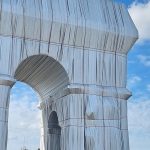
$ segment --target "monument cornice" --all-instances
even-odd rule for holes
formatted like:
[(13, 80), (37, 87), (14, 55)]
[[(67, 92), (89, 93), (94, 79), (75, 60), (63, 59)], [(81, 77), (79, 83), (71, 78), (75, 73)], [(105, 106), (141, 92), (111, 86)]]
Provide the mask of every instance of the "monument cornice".
[(67, 88), (62, 89), (44, 100), (40, 102), (40, 104), (38, 106), (39, 109), (42, 109), (46, 107), (47, 106), (51, 105), (52, 103), (57, 101), (66, 96), (72, 94), (74, 95), (79, 94), (92, 95), (104, 97), (111, 97), (123, 100), (128, 100), (132, 95), (132, 94), (127, 88), (121, 87), (106, 86), (96, 85), (92, 85), (76, 84), (71, 84), (66, 87)]
[[(70, 9), (70, 15), (66, 11), (66, 7), (64, 7), (64, 0), (59, 3), (62, 3), (61, 10), (57, 8), (48, 8), (45, 11), (39, 2), (37, 5), (41, 10), (38, 14), (36, 8), (29, 9), (32, 6), (27, 5), (24, 9), (20, 3), (11, 4), (3, 2), (4, 8), (3, 6), (3, 11), (1, 15), (1, 25), (0, 36), (5, 35), (13, 37), (25, 38), (26, 39), (42, 41), (50, 43), (54, 43), (72, 46), (79, 47), (101, 50), (106, 51), (115, 52), (123, 54), (127, 54), (129, 50), (134, 44), (138, 37), (138, 33), (133, 22), (132, 21), (124, 5), (118, 4), (113, 2), (109, 0), (101, 1), (101, 4), (99, 1), (95, 1), (95, 5), (103, 9), (92, 11), (92, 10), (85, 14), (85, 17), (80, 17), (83, 16), (79, 14), (78, 9), (71, 5), (70, 7), (76, 11), (76, 13)], [(87, 2), (91, 5), (89, 9), (93, 9), (93, 3)], [(23, 12), (25, 8), (30, 11)], [(54, 1), (52, 1), (52, 5), (56, 5)], [(86, 5), (84, 7), (85, 10), (88, 9)], [(80, 3), (76, 1), (77, 5)], [(78, 15), (78, 21), (76, 18)], [(114, 47), (113, 43), (116, 43)], [(71, 1), (74, 3), (74, 0)]]
[(15, 79), (12, 77), (8, 75), (2, 74), (0, 74), (0, 85), (11, 86), (12, 86), (16, 83), (16, 79)]

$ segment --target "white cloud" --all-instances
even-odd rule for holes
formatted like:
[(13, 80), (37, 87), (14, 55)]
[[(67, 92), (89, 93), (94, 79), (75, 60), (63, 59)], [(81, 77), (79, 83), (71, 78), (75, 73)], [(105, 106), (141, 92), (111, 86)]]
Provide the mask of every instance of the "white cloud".
[(150, 84), (147, 85), (147, 90), (150, 91)]
[(16, 85), (16, 88), (13, 88), (10, 101), (10, 108), (9, 123), (9, 127), (8, 146), (8, 150), (20, 150), (22, 146), (26, 145), (30, 150), (35, 149), (35, 150), (39, 147), (40, 129), (40, 117), (38, 107), (37, 109), (38, 99), (36, 102), (35, 99), (34, 94), (32, 90), (29, 88), (22, 88), (26, 86), (19, 84), (19, 89)]
[(141, 41), (144, 40), (150, 40), (150, 1), (146, 2), (148, 3), (144, 3), (136, 2), (135, 0), (134, 4), (133, 2), (129, 9), (129, 12), (139, 32), (140, 39)]
[(134, 84), (142, 80), (141, 79), (139, 76), (133, 76), (133, 77), (129, 79), (129, 83), (132, 84)]
[(130, 129), (142, 130), (143, 132), (148, 133), (148, 131), (150, 135), (150, 118), (149, 120), (150, 114), (150, 100), (144, 101), (143, 102), (141, 98), (141, 101), (136, 103), (135, 102), (133, 103), (129, 102), (128, 106), (129, 108), (129, 123)]
[(130, 146), (132, 150), (139, 150), (143, 149), (145, 150), (149, 150), (150, 144), (149, 140), (150, 138), (150, 118), (149, 120), (150, 112), (150, 100), (144, 101), (143, 102), (141, 98), (141, 101), (136, 103), (133, 103), (129, 102), (128, 105), (128, 110), (129, 128), (130, 142)]
[(150, 67), (150, 56), (140, 55), (137, 56), (140, 62), (144, 65), (148, 67)]
[(135, 75), (133, 76), (132, 76), (129, 78), (127, 84), (129, 85), (127, 85), (129, 89), (133, 87), (142, 80), (139, 76)]

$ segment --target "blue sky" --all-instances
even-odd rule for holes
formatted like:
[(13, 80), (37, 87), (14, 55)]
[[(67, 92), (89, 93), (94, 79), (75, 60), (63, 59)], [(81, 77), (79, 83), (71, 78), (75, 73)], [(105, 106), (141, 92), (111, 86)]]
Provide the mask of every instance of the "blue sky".
[[(150, 150), (150, 0), (116, 0), (116, 1), (125, 3), (133, 20), (139, 31), (140, 38), (129, 53), (128, 56), (128, 83), (127, 85), (129, 90), (132, 91), (133, 95), (130, 99), (128, 103), (129, 128), (130, 138), (130, 146), (131, 150)], [(11, 92), (10, 114), (9, 127), (8, 150), (20, 150), (20, 146), (27, 145), (29, 149), (36, 149), (39, 145), (39, 121), (40, 119), (39, 114), (39, 110), (37, 109), (38, 101), (35, 92), (28, 86), (21, 83), (17, 83), (13, 88)], [(18, 123), (13, 123), (16, 121)]]
[[(115, 0), (115, 1), (124, 3), (125, 4), (128, 6), (129, 5), (134, 1), (132, 0)], [(141, 1), (142, 1), (143, 0), (141, 0)]]
[(119, 2), (126, 4), (124, 5), (128, 6), (130, 5), (134, 2), (146, 3), (150, 0), (115, 0), (115, 1), (121, 3)]

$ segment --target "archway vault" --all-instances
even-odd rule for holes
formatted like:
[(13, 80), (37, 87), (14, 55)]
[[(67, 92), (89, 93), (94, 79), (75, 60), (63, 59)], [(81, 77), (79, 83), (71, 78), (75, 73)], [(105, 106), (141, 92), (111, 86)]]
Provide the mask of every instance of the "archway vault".
[(27, 58), (20, 64), (16, 70), (15, 74), (15, 78), (16, 80), (24, 82), (28, 84), (37, 91), (39, 95), (40, 95), (42, 100), (47, 99), (54, 94), (58, 92), (64, 88), (69, 84), (69, 79), (67, 73), (63, 67), (59, 62), (52, 58), (48, 56), (44, 55), (35, 55)]

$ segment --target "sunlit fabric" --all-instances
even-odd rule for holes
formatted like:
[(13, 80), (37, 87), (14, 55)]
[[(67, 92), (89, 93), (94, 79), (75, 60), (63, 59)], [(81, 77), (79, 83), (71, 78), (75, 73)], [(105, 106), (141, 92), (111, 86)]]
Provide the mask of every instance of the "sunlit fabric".
[(27, 83), (38, 93), (40, 98), (39, 107), (41, 110), (41, 140), (40, 142), (41, 150), (129, 150), (128, 126), (127, 121), (127, 99), (131, 96), (131, 92), (126, 89), (127, 67), (127, 54), (130, 49), (138, 38), (138, 33), (124, 5), (115, 3), (111, 0), (0, 0), (0, 9), (0, 150), (7, 150), (8, 118), (10, 89), (16, 81), (21, 81)]

